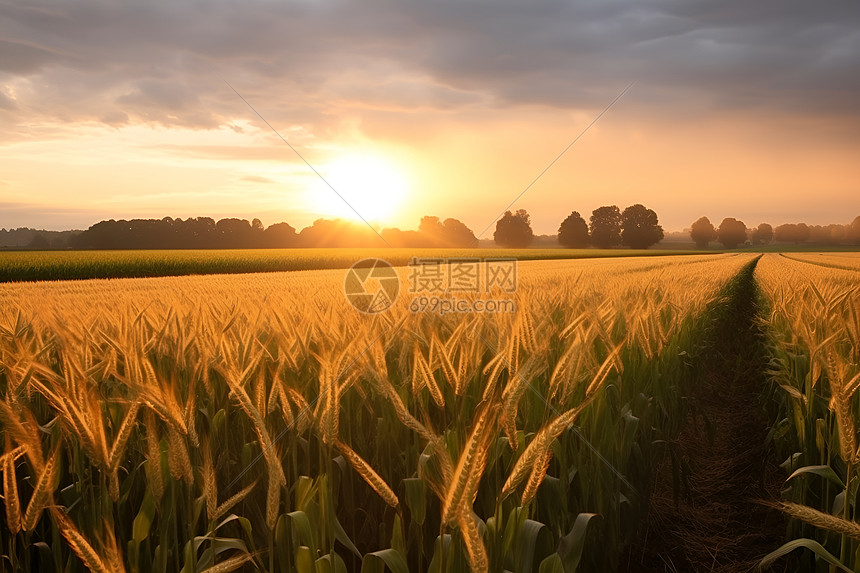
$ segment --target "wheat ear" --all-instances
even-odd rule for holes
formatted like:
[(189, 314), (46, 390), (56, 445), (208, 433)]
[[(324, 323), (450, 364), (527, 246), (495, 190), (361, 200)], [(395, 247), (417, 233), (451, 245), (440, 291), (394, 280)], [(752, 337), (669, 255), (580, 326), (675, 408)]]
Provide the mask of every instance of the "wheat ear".
[(110, 567), (95, 550), (86, 538), (68, 517), (63, 510), (55, 507), (50, 507), (51, 514), (62, 535), (66, 540), (70, 547), (81, 560), (87, 568), (94, 573), (113, 573), (119, 569)]
[(475, 516), (470, 511), (461, 513), (458, 519), (458, 524), (461, 530), (466, 547), (469, 559), (470, 568), (473, 573), (486, 573), (489, 569), (489, 565), (488, 558), (482, 537), (475, 522)]
[(226, 500), (221, 504), (215, 508), (211, 515), (211, 519), (218, 521), (231, 509), (249, 495), (256, 485), (256, 480)]
[(771, 504), (791, 517), (798, 519), (819, 528), (860, 540), (860, 525), (852, 521), (846, 520), (801, 504), (786, 502)]
[(115, 439), (109, 455), (108, 465), (111, 470), (116, 470), (119, 466), (122, 456), (135, 424), (138, 411), (140, 407), (140, 402), (134, 401), (125, 416)]
[(35, 486), (26, 511), (23, 517), (22, 527), (26, 531), (32, 531), (38, 523), (43, 509), (50, 505), (53, 495), (53, 484), (56, 467), (59, 462), (59, 453), (60, 449), (58, 444), (55, 448), (38, 479)]
[(17, 456), (16, 452), (21, 453), (25, 448), (20, 447), (10, 451), (10, 441), (7, 435), (6, 442), (6, 452), (3, 456), (3, 461), (2, 468), (4, 475), (3, 490), (4, 502), (9, 530), (13, 535), (18, 533), (21, 529), (21, 517), (20, 500), (17, 485), (17, 478), (15, 468)]
[(471, 498), (467, 499), (471, 488), (479, 480), (484, 468), (490, 433), (494, 426), (490, 413), (493, 408), (485, 407), (479, 415), (477, 420), (460, 456), (458, 463), (451, 477), (451, 481), (443, 503), (442, 516), (443, 523), (455, 523), (466, 506), (472, 502)]
[(364, 459), (343, 442), (339, 441), (335, 445), (339, 451), (343, 454), (347, 461), (383, 500), (390, 506), (394, 508), (398, 507), (399, 501), (396, 495), (390, 487)]

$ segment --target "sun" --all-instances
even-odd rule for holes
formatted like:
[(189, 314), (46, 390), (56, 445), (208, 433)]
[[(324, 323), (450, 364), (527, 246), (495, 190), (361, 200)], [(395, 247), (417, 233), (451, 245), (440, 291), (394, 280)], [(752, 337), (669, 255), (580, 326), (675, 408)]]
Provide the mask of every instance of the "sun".
[(327, 217), (348, 219), (379, 224), (388, 221), (397, 211), (409, 192), (409, 180), (404, 171), (395, 163), (384, 156), (366, 153), (347, 153), (318, 168), (320, 173), (330, 185), (330, 187), (321, 181), (311, 189), (311, 203), (315, 210)]

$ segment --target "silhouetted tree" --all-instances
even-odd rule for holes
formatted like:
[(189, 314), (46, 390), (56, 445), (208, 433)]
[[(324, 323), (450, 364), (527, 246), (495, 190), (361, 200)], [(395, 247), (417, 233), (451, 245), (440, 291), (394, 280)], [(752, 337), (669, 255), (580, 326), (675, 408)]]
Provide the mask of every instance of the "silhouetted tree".
[(209, 217), (199, 217), (197, 218), (189, 218), (184, 221), (178, 219), (174, 221), (178, 246), (185, 248), (213, 248), (217, 247), (216, 234), (216, 224), (215, 220)]
[(797, 244), (807, 241), (810, 237), (810, 228), (805, 223), (801, 223), (797, 224), (785, 224), (777, 226), (774, 230), (774, 239), (779, 242), (790, 242)]
[(557, 240), (563, 247), (570, 248), (579, 248), (586, 247), (589, 242), (589, 235), (587, 223), (577, 211), (573, 211), (560, 225), (558, 231)]
[(607, 248), (621, 244), (621, 212), (617, 206), (613, 205), (611, 206), (603, 206), (594, 210), (590, 218), (590, 229), (591, 243), (600, 248)]
[(276, 223), (270, 226), (263, 231), (263, 240), (266, 247), (273, 248), (284, 248), (295, 247), (298, 242), (298, 236), (294, 227), (286, 223)]
[(771, 225), (767, 223), (761, 223), (752, 233), (752, 244), (767, 244), (773, 239), (774, 231)]
[(101, 221), (76, 237), (71, 245), (78, 248), (117, 249), (232, 248), (253, 248), (266, 246), (265, 234), (260, 221), (256, 219), (254, 225), (243, 219), (223, 219), (217, 222), (208, 217), (192, 218), (185, 220), (166, 217), (159, 220), (151, 219), (115, 220)]
[(723, 244), (726, 248), (731, 249), (736, 247), (746, 241), (746, 227), (743, 222), (733, 218), (725, 218), (721, 223), (717, 231), (718, 241)]
[(437, 216), (426, 216), (421, 219), (416, 236), (410, 235), (411, 232), (398, 230), (395, 234), (392, 229), (387, 232), (397, 241), (411, 243), (403, 246), (428, 247), (452, 247), (467, 248), (477, 246), (478, 241), (473, 232), (467, 226), (457, 219), (449, 218), (442, 222)]
[(476, 247), (478, 243), (473, 231), (460, 221), (453, 218), (448, 218), (443, 223), (444, 233), (445, 239), (449, 246), (453, 247), (466, 248)]
[(809, 229), (810, 234), (809, 237), (812, 242), (817, 244), (836, 245), (845, 242), (846, 238), (846, 226), (835, 224), (831, 224), (823, 226), (819, 225), (810, 226)]
[(36, 233), (27, 245), (27, 248), (33, 249), (37, 249), (42, 250), (50, 248), (50, 243), (46, 237), (40, 233)]
[(249, 248), (253, 246), (251, 225), (247, 220), (235, 218), (220, 219), (216, 224), (216, 232), (218, 239), (219, 246), (226, 248)]
[(438, 217), (434, 216), (425, 216), (420, 219), (418, 229), (418, 233), (424, 236), (425, 241), (428, 241), (426, 246), (439, 247), (444, 246), (444, 228), (442, 223)]
[(622, 244), (635, 249), (646, 249), (663, 239), (664, 235), (662, 227), (658, 223), (658, 218), (656, 213), (640, 204), (636, 204), (626, 208), (621, 215), (621, 223), (622, 229), (621, 238)]
[(22, 227), (21, 228), (11, 229), (0, 228), (0, 248), (9, 247), (20, 247), (28, 245), (36, 239), (37, 235), (41, 235), (47, 242), (50, 248), (55, 249), (60, 249), (68, 247), (77, 241), (76, 237), (80, 234), (80, 231), (62, 231), (40, 230)]
[(690, 235), (698, 248), (703, 249), (707, 247), (708, 243), (717, 239), (717, 231), (707, 217), (702, 217), (692, 224)]
[(860, 244), (860, 216), (857, 216), (849, 226), (846, 232), (847, 238), (852, 242), (856, 244)]
[(508, 210), (504, 216), (497, 221), (494, 236), (495, 243), (502, 247), (515, 248), (524, 248), (530, 245), (534, 237), (530, 224), (530, 217), (524, 209), (518, 209), (515, 214)]
[[(277, 223), (266, 229), (258, 218), (250, 222), (244, 219), (228, 218), (217, 221), (207, 217), (180, 219), (166, 217), (162, 219), (109, 220), (99, 222), (80, 234), (66, 232), (75, 248), (117, 249), (152, 249), (265, 248), (310, 247), (377, 247), (386, 245), (376, 233), (365, 225), (339, 219), (319, 219), (299, 233), (287, 223)], [(474, 233), (460, 221), (450, 218), (441, 223), (437, 217), (422, 218), (422, 232), (387, 229), (382, 231), (389, 244), (406, 247), (475, 247), (477, 243)], [(27, 241), (31, 240), (35, 232), (28, 230)], [(0, 230), (0, 241), (9, 234)], [(19, 241), (12, 246), (27, 244)], [(57, 247), (65, 245), (58, 241)]]
[(251, 228), (249, 242), (249, 246), (255, 248), (265, 247), (264, 236), (265, 227), (259, 218), (254, 218), (251, 223)]

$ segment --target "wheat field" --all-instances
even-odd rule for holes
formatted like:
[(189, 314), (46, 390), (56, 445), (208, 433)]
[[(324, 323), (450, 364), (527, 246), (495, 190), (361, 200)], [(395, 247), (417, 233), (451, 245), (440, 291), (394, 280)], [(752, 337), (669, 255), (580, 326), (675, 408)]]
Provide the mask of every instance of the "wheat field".
[[(516, 312), (446, 315), (410, 312), (405, 294), (387, 312), (371, 316), (358, 313), (343, 297), (343, 270), (0, 285), (0, 418), (3, 440), (3, 570), (190, 571), (541, 571), (603, 570), (617, 566), (619, 551), (635, 532), (659, 445), (674, 436), (685, 416), (685, 395), (702, 322), (726, 285), (755, 255), (704, 256), (520, 262)], [(778, 298), (781, 268), (769, 257), (760, 274), (766, 291)], [(852, 356), (833, 353), (825, 368), (838, 370)], [(833, 297), (849, 287), (833, 278)], [(854, 464), (856, 439), (845, 452)]]
[(860, 366), (860, 260), (854, 253), (831, 254), (793, 254), (789, 256), (766, 255), (758, 264), (756, 274), (768, 304), (768, 312), (763, 318), (769, 336), (770, 372), (780, 407), (771, 436), (778, 447), (788, 480), (785, 500), (778, 504), (794, 521), (789, 535), (795, 539), (770, 556), (774, 559), (802, 545), (832, 564), (853, 571), (860, 565), (860, 526), (854, 520), (860, 458)]

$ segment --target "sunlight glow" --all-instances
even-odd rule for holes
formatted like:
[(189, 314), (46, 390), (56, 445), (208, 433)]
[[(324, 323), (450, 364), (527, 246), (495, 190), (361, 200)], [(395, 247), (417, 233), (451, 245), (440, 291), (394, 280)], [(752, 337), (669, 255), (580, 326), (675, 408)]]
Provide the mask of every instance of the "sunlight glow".
[(322, 166), (320, 172), (337, 192), (336, 194), (320, 180), (309, 191), (309, 204), (324, 217), (331, 218), (337, 217), (353, 220), (364, 219), (372, 223), (383, 223), (388, 221), (397, 211), (410, 192), (410, 182), (404, 171), (393, 162), (383, 156), (365, 153), (347, 153)]

